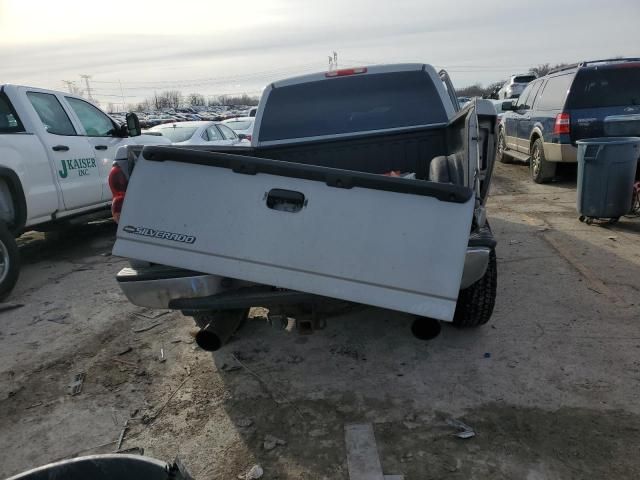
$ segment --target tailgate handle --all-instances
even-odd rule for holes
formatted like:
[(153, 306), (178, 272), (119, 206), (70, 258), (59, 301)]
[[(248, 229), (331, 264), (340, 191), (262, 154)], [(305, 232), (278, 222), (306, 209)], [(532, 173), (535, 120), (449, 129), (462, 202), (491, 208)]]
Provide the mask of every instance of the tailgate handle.
[(307, 205), (307, 201), (303, 193), (284, 189), (272, 189), (265, 195), (267, 207), (274, 210), (283, 211), (293, 213), (300, 211), (303, 207)]

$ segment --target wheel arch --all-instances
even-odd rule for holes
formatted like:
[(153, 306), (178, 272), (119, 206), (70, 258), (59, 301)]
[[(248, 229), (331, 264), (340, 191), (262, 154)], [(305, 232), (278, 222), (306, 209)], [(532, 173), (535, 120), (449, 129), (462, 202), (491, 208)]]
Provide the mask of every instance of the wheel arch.
[(538, 126), (536, 126), (532, 131), (532, 132), (529, 139), (529, 150), (530, 154), (533, 146), (533, 145), (537, 139), (541, 139), (544, 145), (543, 135), (542, 137), (542, 132)]
[[(0, 187), (0, 202), (12, 201), (13, 218), (7, 223), (10, 230), (14, 235), (18, 234), (25, 226), (27, 215), (27, 209), (26, 200), (21, 182), (17, 174), (10, 168), (0, 166), (0, 181), (6, 185), (6, 189)], [(9, 199), (6, 198), (8, 193)]]

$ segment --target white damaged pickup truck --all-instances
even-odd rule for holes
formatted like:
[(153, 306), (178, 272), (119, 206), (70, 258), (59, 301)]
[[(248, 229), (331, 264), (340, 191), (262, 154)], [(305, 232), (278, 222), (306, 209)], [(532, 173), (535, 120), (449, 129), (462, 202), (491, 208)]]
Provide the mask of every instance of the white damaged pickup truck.
[(220, 348), (242, 323), (250, 307), (262, 306), (281, 315), (295, 317), (305, 311), (316, 317), (329, 298), (411, 313), (428, 322), (446, 321), (465, 328), (487, 323), (495, 303), (497, 272), (494, 239), (484, 214), (495, 153), (496, 113), (490, 101), (476, 100), (460, 111), (449, 76), (425, 64), (399, 64), (332, 71), (278, 81), (266, 87), (258, 109), (251, 147), (233, 149), (150, 146), (122, 153), (110, 180), (115, 197), (124, 198), (113, 254), (131, 259), (132, 267), (121, 270), (116, 280), (132, 303), (147, 307), (176, 309), (193, 317), (202, 329), (195, 340), (208, 351)]

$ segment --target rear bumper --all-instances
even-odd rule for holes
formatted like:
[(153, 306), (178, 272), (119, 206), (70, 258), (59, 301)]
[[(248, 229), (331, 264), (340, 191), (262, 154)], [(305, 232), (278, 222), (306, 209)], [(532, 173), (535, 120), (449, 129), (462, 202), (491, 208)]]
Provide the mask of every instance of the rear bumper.
[[(202, 273), (164, 266), (154, 266), (138, 268), (127, 267), (120, 271), (116, 278), (121, 289), (130, 302), (139, 306), (158, 309), (202, 310), (209, 308), (241, 308), (257, 306), (264, 306), (268, 303), (291, 303), (294, 298), (300, 302), (309, 301), (312, 296), (298, 292), (287, 291), (290, 295), (285, 295), (284, 291), (263, 295), (263, 291), (256, 291), (255, 284)], [(465, 256), (464, 267), (460, 289), (467, 288), (482, 277), (485, 273), (488, 265), (490, 252), (496, 244), (492, 237), (476, 236), (470, 243)]]
[(226, 286), (223, 277), (162, 266), (153, 266), (141, 268), (125, 268), (118, 273), (116, 279), (123, 292), (130, 302), (139, 306), (160, 309), (168, 309), (172, 300), (182, 298), (193, 298), (209, 296), (224, 291)]
[(543, 145), (545, 157), (546, 161), (557, 162), (577, 163), (577, 147), (571, 144), (565, 144), (545, 142)]

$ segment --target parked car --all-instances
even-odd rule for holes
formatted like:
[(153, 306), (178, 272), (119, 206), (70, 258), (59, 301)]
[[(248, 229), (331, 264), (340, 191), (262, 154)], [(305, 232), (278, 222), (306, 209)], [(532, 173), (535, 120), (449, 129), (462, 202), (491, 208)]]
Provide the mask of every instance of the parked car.
[(153, 127), (149, 131), (161, 134), (168, 139), (175, 145), (225, 145), (230, 146), (238, 144), (240, 140), (237, 134), (228, 127), (220, 123), (207, 121), (186, 121), (184, 122), (163, 124)]
[(438, 326), (437, 318), (465, 328), (482, 325), (490, 319), (496, 295), (495, 241), (486, 220), (485, 206), (494, 158), (495, 110), (488, 100), (477, 99), (460, 115), (449, 76), (426, 64), (404, 64), (340, 70), (278, 81), (266, 88), (258, 110), (259, 126), (254, 132), (250, 148), (231, 150), (220, 146), (197, 150), (178, 147), (145, 148), (133, 167), (136, 154), (121, 153), (114, 173), (128, 186), (113, 254), (131, 259), (133, 267), (122, 270), (116, 279), (133, 304), (189, 311), (202, 328), (196, 341), (205, 349), (218, 349), (236, 329), (250, 306), (260, 305), (293, 317), (303, 303), (313, 309), (324, 296), (401, 311), (425, 317), (416, 321)]
[(461, 109), (465, 107), (468, 103), (470, 103), (472, 99), (471, 97), (463, 96), (462, 96), (457, 97), (457, 98), (459, 106)]
[(520, 74), (518, 75), (512, 75), (510, 78), (502, 87), (498, 92), (498, 99), (502, 99), (517, 98), (523, 91), (526, 86), (531, 82), (537, 78), (534, 74)]
[(233, 118), (223, 121), (224, 124), (234, 130), (242, 140), (247, 140), (251, 143), (252, 137), (255, 117), (236, 117), (238, 118)]
[(83, 98), (71, 94), (26, 86), (2, 85), (0, 89), (0, 199), (0, 300), (8, 296), (17, 281), (20, 265), (15, 238), (27, 230), (49, 231), (68, 227), (70, 223), (109, 216), (109, 208), (112, 200), (107, 181), (117, 148), (124, 145), (168, 144), (167, 139), (142, 135), (135, 114), (127, 115), (127, 125), (120, 125), (97, 107)]
[(508, 111), (504, 114), (499, 131), (497, 159), (506, 164), (514, 158), (530, 162), (531, 177), (537, 184), (552, 180), (555, 174), (557, 162), (577, 162), (576, 140), (606, 136), (640, 136), (640, 59), (628, 58), (584, 62), (553, 71), (528, 85), (516, 102), (505, 102), (503, 108)]

